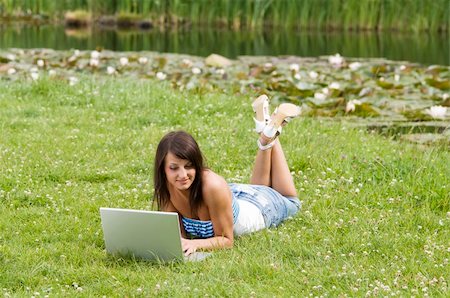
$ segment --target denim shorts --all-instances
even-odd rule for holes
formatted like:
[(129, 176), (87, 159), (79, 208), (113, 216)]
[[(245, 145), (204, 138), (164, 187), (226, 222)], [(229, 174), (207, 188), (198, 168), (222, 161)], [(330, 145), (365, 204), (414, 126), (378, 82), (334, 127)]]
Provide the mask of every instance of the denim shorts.
[(261, 212), (265, 222), (266, 228), (277, 226), (286, 219), (296, 214), (301, 209), (301, 203), (297, 197), (286, 197), (270, 187), (262, 185), (255, 185), (231, 183), (229, 185), (234, 199), (247, 201), (257, 206)]

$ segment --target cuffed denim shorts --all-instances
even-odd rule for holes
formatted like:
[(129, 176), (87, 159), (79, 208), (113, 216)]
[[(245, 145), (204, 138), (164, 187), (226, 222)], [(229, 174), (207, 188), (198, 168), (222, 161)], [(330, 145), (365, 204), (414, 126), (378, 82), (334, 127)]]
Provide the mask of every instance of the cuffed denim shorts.
[(277, 226), (286, 219), (296, 214), (301, 208), (301, 203), (297, 197), (285, 197), (270, 187), (262, 185), (239, 184), (235, 183), (230, 183), (229, 185), (234, 199), (247, 201), (257, 206), (261, 212), (265, 222), (266, 228)]

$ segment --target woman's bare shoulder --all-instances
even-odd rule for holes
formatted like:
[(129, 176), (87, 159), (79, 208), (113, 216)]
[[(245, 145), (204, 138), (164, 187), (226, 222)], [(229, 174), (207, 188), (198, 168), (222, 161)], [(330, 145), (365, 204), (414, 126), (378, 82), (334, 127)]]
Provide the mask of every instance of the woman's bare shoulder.
[(227, 183), (223, 177), (210, 170), (205, 170), (202, 177), (203, 179), (203, 189), (204, 199), (209, 198), (216, 197), (218, 193), (226, 192), (227, 193), (229, 192), (229, 188)]

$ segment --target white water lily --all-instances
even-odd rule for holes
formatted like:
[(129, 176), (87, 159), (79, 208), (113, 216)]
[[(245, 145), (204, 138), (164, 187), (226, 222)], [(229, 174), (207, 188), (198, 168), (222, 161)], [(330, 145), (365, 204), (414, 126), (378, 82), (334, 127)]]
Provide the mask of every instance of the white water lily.
[(273, 64), (269, 62), (267, 63), (265, 63), (264, 66), (265, 69), (269, 69), (273, 67)]
[(100, 52), (99, 52), (95, 50), (91, 52), (91, 58), (94, 59), (99, 59), (100, 57)]
[(373, 90), (369, 87), (367, 87), (363, 88), (359, 93), (358, 96), (363, 97), (369, 94), (371, 94), (369, 93)]
[(11, 61), (15, 61), (16, 60), (16, 56), (13, 54), (8, 54), (7, 53), (6, 58)]
[(148, 63), (148, 58), (146, 57), (139, 57), (138, 62), (140, 64), (144, 64)]
[(348, 102), (347, 103), (346, 107), (345, 112), (348, 113), (355, 111), (356, 107), (356, 105), (360, 105), (362, 104), (360, 100), (352, 100)]
[(319, 92), (315, 92), (314, 94), (314, 98), (320, 100), (326, 100), (327, 96), (326, 94)]
[(300, 68), (299, 64), (293, 63), (294, 64), (290, 64), (289, 68), (291, 71), (298, 72)]
[(162, 72), (157, 72), (156, 74), (156, 78), (160, 80), (165, 80), (167, 78), (167, 74), (166, 74)]
[(314, 79), (318, 78), (319, 74), (318, 73), (314, 71), (310, 71), (308, 74), (310, 78)]
[(196, 75), (197, 75), (201, 73), (201, 69), (196, 67), (192, 68), (192, 73)]
[(44, 60), (40, 59), (38, 60), (37, 60), (36, 64), (40, 67), (44, 67), (45, 63)]
[(330, 89), (335, 89), (339, 90), (340, 88), (340, 84), (336, 82), (332, 82), (329, 86)]
[(344, 63), (344, 59), (338, 52), (337, 54), (333, 56), (329, 56), (328, 61), (328, 62), (334, 66), (340, 66)]
[(7, 75), (12, 75), (16, 73), (17, 72), (15, 68), (9, 68), (7, 72), (9, 74)]
[(106, 71), (108, 75), (111, 75), (115, 73), (116, 71), (116, 69), (114, 67), (110, 66), (108, 66)]
[(428, 109), (425, 110), (425, 112), (433, 118), (438, 119), (444, 119), (446, 115), (447, 109), (447, 107), (441, 106), (433, 106)]
[(120, 65), (122, 66), (126, 66), (129, 62), (128, 58), (126, 57), (121, 57), (119, 60)]
[(94, 67), (98, 67), (99, 63), (99, 60), (95, 58), (91, 58), (89, 64), (90, 66)]
[(349, 68), (353, 71), (355, 71), (359, 69), (362, 65), (360, 62), (354, 62), (349, 64)]
[(184, 58), (183, 60), (182, 58), (182, 65), (185, 67), (189, 68), (193, 66), (193, 62), (189, 59)]
[(72, 76), (68, 78), (69, 82), (69, 85), (72, 86), (76, 85), (79, 81), (78, 78)]

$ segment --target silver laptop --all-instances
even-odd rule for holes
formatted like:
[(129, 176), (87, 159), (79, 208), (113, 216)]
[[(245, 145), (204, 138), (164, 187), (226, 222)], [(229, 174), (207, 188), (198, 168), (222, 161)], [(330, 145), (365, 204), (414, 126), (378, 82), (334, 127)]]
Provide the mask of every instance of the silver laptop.
[(173, 212), (147, 211), (127, 209), (107, 208), (100, 208), (100, 212), (103, 231), (106, 249), (109, 254), (161, 262), (174, 261), (197, 261), (205, 258), (211, 253), (201, 252), (197, 252), (186, 257), (182, 251), (178, 214)]

